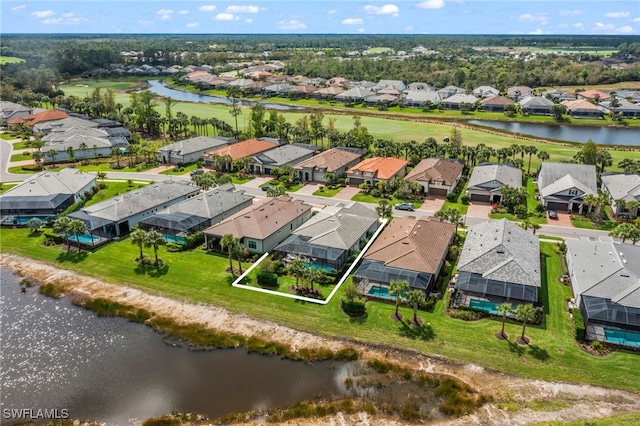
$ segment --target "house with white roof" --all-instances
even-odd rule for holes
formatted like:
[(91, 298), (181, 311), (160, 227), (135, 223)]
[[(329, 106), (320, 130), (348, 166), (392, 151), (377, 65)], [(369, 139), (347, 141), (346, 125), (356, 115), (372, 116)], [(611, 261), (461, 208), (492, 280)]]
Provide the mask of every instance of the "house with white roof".
[(478, 164), (473, 170), (469, 179), (467, 191), (470, 200), (475, 202), (496, 203), (501, 201), (502, 196), (500, 191), (503, 185), (508, 185), (513, 188), (520, 188), (522, 185), (522, 173), (521, 169), (512, 165), (502, 164)]
[(602, 174), (601, 179), (602, 183), (601, 187), (602, 191), (609, 195), (612, 201), (611, 206), (613, 212), (616, 216), (623, 215), (634, 217), (638, 216), (640, 200), (640, 175), (636, 174)]
[(548, 209), (565, 212), (583, 212), (583, 200), (586, 195), (597, 196), (596, 167), (593, 165), (589, 165), (569, 163), (555, 163), (543, 162), (538, 172), (537, 182), (543, 205)]

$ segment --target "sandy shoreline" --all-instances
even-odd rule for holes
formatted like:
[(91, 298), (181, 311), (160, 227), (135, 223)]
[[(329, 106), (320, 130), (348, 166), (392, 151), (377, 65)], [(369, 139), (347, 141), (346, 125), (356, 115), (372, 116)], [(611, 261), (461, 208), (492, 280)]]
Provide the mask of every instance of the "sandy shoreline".
[[(493, 395), (496, 401), (485, 405), (475, 413), (464, 418), (442, 421), (438, 424), (493, 425), (522, 425), (542, 421), (591, 419), (629, 412), (640, 411), (640, 395), (625, 391), (608, 389), (592, 386), (550, 382), (510, 375), (485, 369), (476, 365), (459, 363), (432, 356), (321, 336), (289, 328), (270, 321), (259, 320), (240, 314), (233, 314), (223, 308), (211, 305), (189, 303), (151, 294), (125, 285), (115, 284), (84, 276), (41, 262), (10, 254), (0, 253), (0, 267), (9, 269), (43, 283), (61, 283), (67, 286), (69, 294), (80, 297), (100, 297), (146, 309), (156, 315), (170, 318), (179, 323), (199, 323), (216, 330), (241, 334), (248, 337), (257, 336), (289, 344), (295, 349), (306, 348), (327, 348), (335, 351), (349, 346), (358, 349), (364, 358), (382, 358), (403, 363), (429, 372), (452, 375), (468, 383), (478, 390)], [(391, 419), (359, 415), (349, 416), (336, 415), (329, 418), (289, 422), (289, 424), (310, 425), (314, 424), (357, 425), (383, 425), (394, 424)], [(522, 408), (525, 402), (536, 400), (564, 403), (553, 411), (535, 411), (529, 408)], [(506, 410), (499, 407), (501, 401), (509, 401), (517, 404), (518, 410)]]

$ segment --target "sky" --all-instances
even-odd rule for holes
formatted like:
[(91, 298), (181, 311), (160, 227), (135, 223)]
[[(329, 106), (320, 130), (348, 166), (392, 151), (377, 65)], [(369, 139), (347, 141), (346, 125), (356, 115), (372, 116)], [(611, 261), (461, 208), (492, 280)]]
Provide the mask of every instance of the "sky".
[(268, 1), (264, 0), (235, 1), (143, 0), (136, 1), (120, 0), (33, 1), (29, 0), (0, 0), (0, 33), (123, 33), (206, 34), (218, 33), (249, 34), (269, 33), (274, 34), (553, 34), (592, 35), (640, 35), (640, 1), (598, 0), (410, 0), (365, 1), (343, 0), (339, 1), (291, 0)]

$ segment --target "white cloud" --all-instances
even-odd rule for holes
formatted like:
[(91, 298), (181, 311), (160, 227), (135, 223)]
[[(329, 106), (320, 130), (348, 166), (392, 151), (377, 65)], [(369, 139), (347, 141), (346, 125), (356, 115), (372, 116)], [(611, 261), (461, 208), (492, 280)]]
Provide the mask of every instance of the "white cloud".
[(562, 29), (565, 29), (569, 27), (570, 26), (566, 23), (563, 23), (558, 26), (558, 27)]
[(216, 6), (214, 5), (205, 5), (199, 7), (198, 10), (204, 12), (213, 12), (216, 8)]
[(364, 21), (360, 18), (347, 18), (342, 21), (342, 24), (347, 25), (361, 25), (363, 22)]
[(333, 10), (329, 10), (327, 13), (327, 14), (332, 15), (336, 13), (337, 11), (336, 9), (331, 9)]
[(70, 18), (74, 16), (74, 13), (73, 13), (67, 12), (69, 13), (63, 13), (61, 16), (65, 18)]
[(439, 9), (445, 7), (445, 3), (444, 0), (427, 0), (415, 5), (419, 8), (426, 9)]
[(249, 18), (245, 19), (245, 22), (249, 24), (252, 24), (253, 23), (253, 19)]
[(363, 33), (365, 31), (364, 28), (360, 28), (356, 31), (359, 33)]
[(178, 13), (182, 15), (185, 15), (189, 13), (189, 10), (180, 10)]
[(386, 15), (398, 15), (400, 11), (397, 5), (391, 4), (386, 4), (381, 7), (370, 5), (366, 5), (364, 8), (365, 12), (369, 14)]
[(640, 17), (636, 17), (638, 18), (634, 18), (633, 21), (633, 22), (638, 23), (640, 23)]
[(199, 26), (200, 24), (196, 22), (192, 22), (194, 23), (188, 23), (186, 26), (189, 28), (195, 28)]
[(258, 6), (252, 5), (231, 5), (226, 8), (226, 12), (229, 13), (249, 13), (253, 14), (257, 13), (261, 10)]
[(26, 5), (22, 5), (14, 7), (10, 10), (12, 11), (16, 11), (21, 10), (26, 8)]
[(621, 33), (625, 33), (625, 34), (629, 33), (633, 33), (634, 29), (630, 26), (624, 26), (616, 29), (616, 32)]
[(408, 32), (412, 32), (413, 31), (413, 27), (412, 26), (408, 26), (404, 28), (404, 31)]
[(523, 14), (519, 16), (519, 20), (521, 21), (534, 22), (538, 22), (544, 25), (546, 25), (548, 21), (548, 16), (545, 14), (535, 14), (535, 15), (526, 13), (528, 14)]
[(230, 13), (220, 13), (215, 16), (215, 20), (220, 21), (228, 21), (237, 20), (240, 18)]
[(583, 15), (583, 11), (581, 10), (562, 10), (558, 13), (562, 16), (579, 16)]
[(543, 29), (538, 28), (534, 31), (528, 33), (532, 35), (538, 35), (543, 34), (545, 33), (541, 30)]
[(146, 26), (149, 25), (153, 25), (153, 22), (151, 21), (145, 20), (141, 20), (137, 22), (139, 23), (138, 24)]
[(174, 12), (173, 10), (163, 9), (156, 11), (157, 18), (161, 20), (169, 20), (171, 19)]
[(31, 13), (31, 16), (38, 18), (46, 18), (54, 15), (55, 13), (51, 10), (46, 10), (44, 11), (38, 11)]
[(610, 13), (606, 13), (602, 16), (609, 18), (625, 18), (630, 16), (630, 13), (628, 12), (608, 12)]
[(585, 27), (583, 23), (578, 22), (578, 23), (573, 24), (573, 26), (580, 29), (584, 29), (584, 27)]
[(297, 30), (304, 29), (306, 28), (306, 24), (297, 20), (293, 19), (294, 20), (283, 21), (279, 21), (276, 26), (280, 29), (287, 30)]
[(609, 31), (616, 29), (614, 28), (616, 27), (612, 24), (605, 24), (600, 22), (596, 22), (595, 25), (596, 29), (600, 30)]

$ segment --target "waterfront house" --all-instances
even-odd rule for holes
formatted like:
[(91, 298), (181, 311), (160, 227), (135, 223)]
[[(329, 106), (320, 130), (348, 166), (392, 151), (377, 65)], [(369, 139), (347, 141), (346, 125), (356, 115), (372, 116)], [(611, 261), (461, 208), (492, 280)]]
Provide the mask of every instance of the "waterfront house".
[(276, 148), (286, 142), (275, 139), (267, 138), (250, 139), (223, 146), (207, 152), (203, 155), (204, 165), (208, 168), (215, 168), (218, 158), (226, 158), (228, 161), (225, 166), (226, 170), (232, 170), (234, 161), (242, 158), (246, 158), (268, 150)]
[[(640, 203), (640, 175), (636, 174), (603, 174), (601, 177), (602, 184), (601, 188), (604, 193), (608, 194), (611, 200), (611, 206), (613, 213), (617, 216), (624, 215), (626, 216), (637, 217), (640, 209), (635, 203)], [(629, 205), (626, 203), (634, 203)]]
[(463, 174), (464, 164), (456, 160), (439, 158), (429, 158), (421, 161), (405, 176), (405, 180), (422, 185), (424, 194), (432, 196), (440, 196), (444, 197), (448, 194), (454, 191)]
[(523, 115), (551, 115), (554, 102), (549, 99), (545, 97), (537, 96), (528, 96), (524, 98), (519, 100), (520, 110)]
[(335, 100), (344, 103), (350, 102), (356, 104), (361, 103), (367, 98), (376, 94), (374, 90), (370, 88), (358, 87), (354, 87), (333, 97)]
[(517, 102), (529, 96), (533, 96), (533, 88), (526, 86), (512, 86), (507, 89), (507, 96)]
[(229, 145), (236, 142), (236, 139), (224, 137), (215, 137), (199, 136), (178, 141), (174, 143), (160, 147), (156, 152), (156, 159), (164, 164), (192, 163), (203, 159), (204, 154), (209, 151)]
[(515, 103), (512, 99), (502, 96), (486, 97), (480, 101), (480, 110), (484, 111), (493, 112), (504, 112), (507, 105), (515, 105)]
[(438, 90), (437, 91), (441, 99), (445, 99), (450, 97), (456, 94), (466, 94), (466, 89), (459, 87), (451, 85), (450, 85)]
[(573, 118), (604, 118), (604, 113), (602, 109), (590, 102), (584, 99), (578, 99), (573, 101), (562, 101), (560, 105), (564, 105), (567, 109), (567, 114)]
[(522, 185), (522, 173), (521, 169), (512, 165), (502, 164), (482, 164), (475, 166), (469, 179), (467, 191), (470, 200), (475, 202), (496, 203), (500, 202), (502, 197), (500, 192), (503, 185), (508, 185), (513, 188), (520, 188)]
[(405, 93), (403, 102), (403, 106), (407, 107), (416, 108), (420, 108), (429, 103), (434, 106), (440, 105), (441, 99), (439, 93), (434, 91), (420, 90), (410, 90)]
[(597, 196), (596, 168), (594, 165), (589, 165), (569, 163), (557, 163), (543, 162), (538, 172), (537, 182), (543, 205), (548, 209), (565, 212), (583, 212), (583, 198), (588, 194)]
[(491, 98), (495, 97), (499, 95), (499, 90), (494, 88), (490, 86), (479, 86), (475, 88), (474, 88), (471, 94), (476, 97), (480, 99)]
[(442, 100), (441, 105), (446, 109), (458, 110), (465, 104), (470, 106), (472, 110), (475, 109), (478, 100), (475, 96), (471, 95), (461, 94), (455, 94), (451, 96)]
[(614, 114), (621, 117), (626, 118), (640, 118), (640, 105), (630, 102), (623, 98), (616, 98), (618, 105), (614, 107), (612, 105), (612, 101), (610, 100), (603, 102), (599, 103), (599, 105), (606, 114)]
[(601, 102), (607, 101), (611, 99), (611, 95), (599, 90), (595, 89), (588, 89), (580, 92), (576, 92), (577, 99), (579, 99), (596, 102), (596, 103)]
[(365, 151), (363, 149), (346, 147), (335, 147), (314, 156), (295, 165), (294, 168), (298, 173), (299, 179), (304, 182), (329, 182), (327, 174), (331, 172), (335, 178), (345, 176), (346, 171), (360, 161), (364, 155)]
[(363, 183), (367, 184), (372, 188), (376, 186), (379, 181), (387, 182), (396, 177), (403, 177), (406, 173), (406, 167), (409, 161), (391, 157), (373, 157), (363, 160), (346, 171), (347, 180), (347, 184), (357, 186)]

